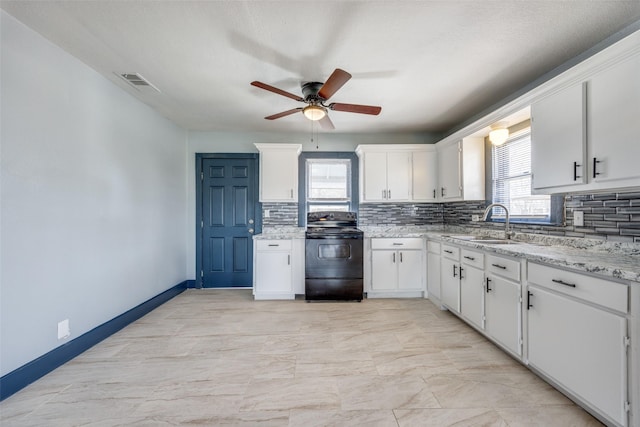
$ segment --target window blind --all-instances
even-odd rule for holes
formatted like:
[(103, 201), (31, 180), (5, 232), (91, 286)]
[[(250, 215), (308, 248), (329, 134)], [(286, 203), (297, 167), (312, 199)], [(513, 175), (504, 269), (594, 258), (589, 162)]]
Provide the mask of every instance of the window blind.
[[(512, 217), (517, 218), (530, 218), (534, 219), (548, 218), (550, 214), (550, 199), (547, 195), (531, 195), (531, 145), (530, 130), (514, 134), (504, 145), (492, 147), (492, 165), (493, 203), (501, 203), (507, 206)], [(493, 218), (500, 218), (505, 216), (504, 210), (500, 208), (494, 208), (492, 214)]]

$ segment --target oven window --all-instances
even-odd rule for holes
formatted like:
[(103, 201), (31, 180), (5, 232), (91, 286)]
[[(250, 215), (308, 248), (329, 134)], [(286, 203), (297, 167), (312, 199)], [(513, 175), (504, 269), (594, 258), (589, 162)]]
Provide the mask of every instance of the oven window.
[(348, 159), (331, 159), (311, 158), (306, 160), (306, 199), (308, 212), (328, 210), (343, 211), (349, 211), (351, 203), (351, 161)]
[(320, 244), (318, 247), (318, 257), (321, 259), (334, 259), (338, 258), (343, 259), (347, 259), (351, 257), (351, 250), (350, 245), (344, 244)]

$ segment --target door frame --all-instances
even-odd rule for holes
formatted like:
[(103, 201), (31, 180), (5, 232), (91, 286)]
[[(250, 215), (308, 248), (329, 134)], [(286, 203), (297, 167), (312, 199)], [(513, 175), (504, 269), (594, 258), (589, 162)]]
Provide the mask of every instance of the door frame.
[[(254, 174), (253, 178), (255, 187), (254, 196), (254, 219), (254, 235), (262, 232), (262, 206), (259, 200), (259, 154), (255, 153), (195, 153), (196, 204), (195, 209), (196, 220), (195, 224), (196, 244), (196, 267), (195, 288), (203, 288), (203, 281), (202, 277), (203, 267), (203, 262), (202, 258), (203, 252), (203, 239), (202, 235), (203, 223), (202, 189), (204, 172), (203, 167), (203, 161), (206, 159), (248, 159), (253, 161), (254, 170)], [(253, 245), (251, 249), (253, 252)]]

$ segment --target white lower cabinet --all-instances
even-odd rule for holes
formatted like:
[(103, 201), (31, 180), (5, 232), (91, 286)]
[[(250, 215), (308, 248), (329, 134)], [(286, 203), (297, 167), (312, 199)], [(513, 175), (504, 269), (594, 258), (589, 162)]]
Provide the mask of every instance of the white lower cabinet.
[(254, 257), (255, 261), (254, 270), (254, 299), (295, 299), (295, 294), (293, 284), (294, 271), (292, 265), (292, 240), (254, 240)]
[(441, 271), (441, 257), (440, 253), (441, 249), (441, 245), (439, 242), (429, 241), (427, 243), (427, 288), (428, 298), (439, 302), (441, 299), (440, 275)]
[(484, 254), (477, 252), (464, 249), (462, 251), (460, 274), (460, 313), (466, 320), (478, 328), (483, 330), (484, 324), (483, 320), (484, 314), (484, 260)]
[[(604, 416), (607, 424), (627, 426), (627, 319), (622, 313), (617, 314), (610, 308), (627, 307), (626, 285), (530, 263), (527, 303), (528, 353), (528, 362), (531, 367), (540, 372)], [(609, 299), (607, 306), (599, 307), (584, 298), (598, 294), (606, 295)]]
[(521, 261), (491, 254), (486, 256), (485, 305), (485, 330), (488, 335), (508, 350), (518, 356), (522, 356), (522, 321), (521, 286)]
[(488, 335), (501, 344), (511, 352), (520, 356), (522, 355), (521, 346), (521, 306), (520, 302), (521, 294), (521, 284), (507, 280), (498, 276), (489, 274), (487, 277), (485, 297), (485, 329)]
[(371, 284), (368, 297), (383, 296), (421, 296), (424, 291), (424, 240), (420, 238), (371, 238)]
[(460, 313), (460, 280), (459, 276), (460, 266), (459, 260), (460, 252), (460, 248), (446, 244), (442, 244), (441, 253), (441, 298), (442, 304), (455, 313)]

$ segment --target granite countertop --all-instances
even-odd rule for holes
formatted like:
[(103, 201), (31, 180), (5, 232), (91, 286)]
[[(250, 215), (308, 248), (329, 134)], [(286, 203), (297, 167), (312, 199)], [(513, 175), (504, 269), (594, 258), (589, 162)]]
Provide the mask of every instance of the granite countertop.
[(292, 239), (305, 239), (305, 227), (281, 226), (283, 227), (267, 227), (263, 228), (262, 233), (253, 236), (253, 240), (275, 239), (273, 240)]
[[(543, 235), (516, 233), (511, 244), (493, 244), (457, 239), (449, 236), (470, 234), (501, 238), (501, 231), (470, 229), (452, 226), (392, 226), (390, 227), (361, 227), (366, 238), (395, 238), (420, 237), (454, 244), (461, 246), (513, 257), (525, 258), (529, 261), (542, 263), (596, 274), (600, 276), (620, 279), (640, 283), (640, 244), (609, 242), (592, 239), (559, 237)], [(270, 227), (263, 230), (263, 234), (253, 235), (253, 239), (305, 239), (305, 227)]]
[(518, 233), (514, 236), (512, 244), (491, 244), (462, 240), (448, 236), (469, 234), (488, 236), (494, 238), (503, 238), (500, 231), (471, 230), (460, 227), (433, 226), (435, 227), (391, 227), (385, 228), (379, 227), (365, 228), (365, 237), (376, 238), (423, 237), (455, 244), (459, 246), (478, 249), (488, 252), (514, 257), (523, 257), (529, 261), (536, 262), (568, 268), (574, 270), (592, 273), (605, 277), (611, 277), (640, 283), (640, 244), (609, 242), (591, 239), (558, 237), (552, 236)]

